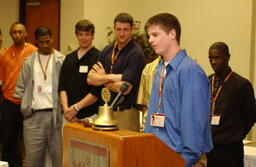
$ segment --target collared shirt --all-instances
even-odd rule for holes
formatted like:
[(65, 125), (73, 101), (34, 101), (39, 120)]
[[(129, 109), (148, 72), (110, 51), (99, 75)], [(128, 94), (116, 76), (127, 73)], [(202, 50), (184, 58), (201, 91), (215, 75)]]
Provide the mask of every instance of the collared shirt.
[[(131, 40), (125, 47), (120, 50), (118, 56), (117, 56), (112, 68), (112, 73), (115, 74), (122, 74), (122, 79), (120, 80), (128, 82), (133, 86), (133, 88), (129, 94), (124, 96), (125, 100), (119, 105), (123, 106), (132, 105), (136, 105), (137, 94), (140, 81), (140, 77), (144, 66), (144, 54), (141, 48), (135, 41)], [(108, 75), (111, 71), (111, 65), (112, 65), (111, 61), (113, 49), (114, 45), (108, 45), (102, 50), (99, 61), (102, 63), (105, 70)], [(111, 92), (111, 98), (110, 105), (117, 94), (113, 92)]]
[[(212, 132), (214, 146), (215, 145), (225, 146), (234, 144), (241, 143), (248, 133), (256, 120), (256, 115), (255, 98), (253, 88), (251, 83), (246, 79), (234, 72), (233, 72), (231, 76), (224, 85), (223, 83), (226, 76), (233, 70), (229, 67), (223, 71), (218, 77), (216, 74), (215, 78), (220, 81), (220, 85), (223, 84), (223, 85), (222, 89), (215, 103), (215, 109), (214, 113), (217, 115), (220, 115), (220, 120), (219, 125), (212, 125)], [(209, 76), (210, 81), (212, 81), (213, 74)]]
[(16, 104), (20, 104), (21, 100), (13, 97), (15, 87), (18, 76), (19, 76), (20, 70), (26, 57), (30, 56), (37, 48), (31, 44), (29, 43), (25, 43), (27, 44), (23, 47), (19, 48), (13, 46), (13, 45), (7, 48), (1, 52), (0, 57), (0, 80), (2, 81), (3, 87), (2, 85), (3, 97), (6, 99)]
[[(162, 105), (160, 113), (165, 115), (164, 128), (150, 126), (150, 117), (147, 119), (145, 131), (147, 133), (153, 133), (171, 148), (175, 151), (181, 154), (186, 161), (186, 166), (190, 167), (199, 159), (199, 153), (208, 152), (212, 149), (212, 144), (210, 126), (210, 85), (207, 77), (201, 67), (197, 64), (189, 57), (186, 54), (186, 50), (182, 50), (175, 55), (175, 56), (169, 63), (166, 68), (166, 74), (163, 85), (163, 91), (161, 103)], [(159, 92), (159, 80), (164, 63), (162, 60), (157, 68), (153, 84), (152, 92), (150, 100), (149, 111), (148, 115), (158, 112)]]
[[(68, 99), (68, 105), (70, 106), (78, 102), (82, 99), (89, 93), (94, 94), (92, 95), (97, 95), (97, 93), (95, 93), (96, 89), (94, 87), (87, 84), (87, 77), (88, 73), (92, 67), (97, 61), (99, 54), (99, 50), (93, 47), (80, 59), (78, 59), (78, 57), (77, 50), (73, 52), (66, 56), (66, 58), (63, 63), (61, 70), (59, 84), (59, 92), (64, 91), (66, 91)], [(80, 119), (83, 118), (90, 116), (98, 112), (98, 104), (97, 102), (93, 104), (80, 110), (76, 117)]]

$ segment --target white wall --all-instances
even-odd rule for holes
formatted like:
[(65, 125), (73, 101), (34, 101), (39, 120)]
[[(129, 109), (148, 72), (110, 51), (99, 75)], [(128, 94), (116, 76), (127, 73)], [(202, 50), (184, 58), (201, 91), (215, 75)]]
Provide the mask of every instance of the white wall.
[(121, 0), (123, 1), (117, 0), (85, 0), (85, 5), (84, 3), (85, 11), (85, 15), (84, 13), (85, 18), (86, 18), (92, 21), (95, 25), (96, 30), (94, 42), (96, 47), (97, 47), (101, 50), (107, 43), (107, 33), (106, 28), (109, 26), (113, 27), (114, 18), (118, 13), (123, 12), (129, 12), (128, 8), (127, 7), (129, 0)]
[[(251, 62), (252, 65), (250, 69), (251, 73), (251, 77), (253, 80), (254, 90), (256, 90), (256, 74), (255, 70), (256, 66), (256, 1), (253, 1), (252, 8), (253, 9), (252, 14), (252, 27), (251, 34), (252, 32), (251, 41), (251, 57), (253, 61), (254, 62)], [(247, 139), (250, 139), (254, 141), (256, 141), (256, 123), (253, 128), (253, 129), (249, 135), (249, 138)]]
[(0, 29), (2, 30), (3, 38), (3, 47), (7, 47), (13, 43), (11, 38), (9, 35), (10, 25), (19, 20), (19, 1), (17, 0), (0, 0)]
[(79, 20), (84, 19), (84, 9), (85, 11), (84, 4), (84, 0), (61, 0), (61, 6), (60, 27), (60, 51), (64, 54), (66, 54), (72, 50), (76, 49), (78, 47), (77, 42), (75, 35), (75, 25)]
[(181, 44), (182, 48), (187, 49), (188, 54), (197, 59), (208, 74), (212, 72), (208, 60), (208, 49), (211, 44), (216, 41), (224, 41), (229, 45), (232, 58), (230, 62), (233, 69), (244, 76), (249, 77), (250, 51), (251, 24), (252, 0), (245, 0), (247, 1), (239, 0), (195, 0), (191, 1), (185, 0), (148, 0), (144, 2), (143, 1), (131, 0), (133, 7), (129, 7), (132, 14), (138, 16), (138, 19), (144, 22), (150, 17), (155, 14), (165, 12), (170, 12), (177, 16), (180, 21), (182, 27)]
[[(73, 31), (74, 23), (83, 17), (90, 20), (95, 24), (96, 30), (95, 38), (94, 42), (95, 46), (101, 49), (107, 44), (107, 35), (106, 26), (113, 26), (113, 20), (116, 14), (120, 12), (128, 12), (137, 20), (142, 21), (142, 29), (147, 19), (153, 15), (162, 12), (170, 12), (177, 16), (181, 23), (182, 27), (181, 46), (187, 50), (188, 54), (197, 60), (202, 66), (208, 74), (212, 73), (208, 60), (208, 49), (211, 44), (216, 41), (225, 41), (230, 47), (231, 58), (230, 65), (235, 71), (248, 78), (250, 75), (250, 54), (251, 32), (252, 0), (214, 0), (196, 0), (192, 1), (184, 0), (122, 0), (124, 1), (116, 0), (77, 0), (73, 1), (67, 0), (61, 0), (61, 4), (62, 8), (61, 13), (62, 14), (61, 19), (64, 26), (61, 30), (61, 51), (66, 52), (68, 45), (75, 42)], [(71, 3), (78, 8), (70, 8)]]
[(127, 5), (128, 0), (123, 0), (120, 4), (120, 0), (73, 0), (75, 1), (67, 0), (61, 0), (61, 26), (61, 41), (61, 46), (60, 50), (64, 53), (68, 52), (67, 48), (71, 45), (72, 46), (77, 46), (77, 43), (75, 37), (74, 31), (74, 27), (76, 22), (82, 19), (87, 19), (94, 23), (95, 27), (95, 33), (94, 44), (97, 48), (102, 49), (107, 43), (107, 32), (106, 30), (107, 26), (113, 26), (113, 20), (116, 15), (120, 12), (124, 11), (128, 12), (127, 9)]

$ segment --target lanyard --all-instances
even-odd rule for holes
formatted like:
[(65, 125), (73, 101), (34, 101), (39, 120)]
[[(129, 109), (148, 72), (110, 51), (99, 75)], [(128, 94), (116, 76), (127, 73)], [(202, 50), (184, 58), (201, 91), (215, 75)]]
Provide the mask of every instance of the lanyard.
[(159, 87), (158, 91), (159, 95), (158, 108), (158, 112), (156, 113), (159, 113), (161, 109), (162, 103), (163, 90), (163, 86), (166, 75), (165, 70), (165, 65), (163, 64), (161, 71), (161, 73), (159, 79)]
[[(163, 88), (164, 81), (166, 77), (167, 73), (166, 68), (168, 64), (168, 62), (165, 66), (165, 62), (163, 62), (163, 66), (162, 67), (160, 76), (159, 81), (159, 90), (158, 88), (159, 95), (158, 108), (158, 112), (156, 113), (159, 113), (161, 109), (162, 105)], [(179, 49), (175, 55), (181, 51), (181, 49)]]
[(47, 70), (49, 62), (51, 58), (52, 54), (50, 55), (49, 55), (45, 69), (44, 70), (41, 62), (39, 51), (38, 53), (38, 57), (40, 66), (44, 76), (44, 80), (48, 79), (47, 78)]
[(211, 109), (212, 115), (214, 115), (215, 109), (215, 103), (220, 94), (221, 91), (223, 86), (228, 80), (231, 76), (233, 72), (231, 71), (227, 76), (224, 81), (224, 82), (218, 89), (215, 95), (214, 94), (214, 86), (215, 74), (212, 78), (211, 83), (211, 90), (212, 96), (211, 100), (212, 104), (211, 105)]
[[(112, 73), (113, 65), (115, 62), (118, 56), (121, 49), (120, 50), (117, 48), (117, 44), (119, 43), (116, 42), (113, 48), (111, 59), (111, 68), (110, 73)], [(118, 49), (117, 53), (116, 50), (116, 49)]]

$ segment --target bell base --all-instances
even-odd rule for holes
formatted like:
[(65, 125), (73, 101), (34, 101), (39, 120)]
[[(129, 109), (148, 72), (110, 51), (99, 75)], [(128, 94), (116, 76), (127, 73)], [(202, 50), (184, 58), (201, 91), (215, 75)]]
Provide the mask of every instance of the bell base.
[(118, 130), (118, 127), (116, 126), (102, 126), (96, 125), (92, 125), (92, 127), (94, 130), (98, 130), (107, 131)]

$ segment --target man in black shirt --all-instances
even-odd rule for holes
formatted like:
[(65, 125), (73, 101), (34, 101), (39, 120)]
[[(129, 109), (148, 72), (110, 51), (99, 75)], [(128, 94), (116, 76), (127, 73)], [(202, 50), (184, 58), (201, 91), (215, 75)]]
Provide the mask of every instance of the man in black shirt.
[(212, 67), (215, 73), (209, 76), (209, 79), (211, 83), (211, 90), (212, 94), (211, 103), (211, 111), (212, 117), (211, 121), (212, 129), (213, 142), (214, 146), (213, 150), (207, 155), (207, 167), (225, 167), (229, 166), (236, 167), (243, 167), (243, 159), (244, 155), (243, 144), (243, 140), (246, 136), (255, 122), (256, 121), (255, 100), (253, 88), (251, 83), (246, 79), (234, 72), (233, 72), (228, 63), (230, 58), (229, 49), (225, 43), (221, 42), (215, 42), (209, 49), (209, 60)]
[(116, 37), (116, 42), (105, 47), (102, 51), (98, 63), (94, 65), (91, 71), (89, 72), (87, 80), (90, 85), (99, 86), (104, 86), (110, 89), (112, 94), (110, 104), (111, 104), (116, 95), (120, 90), (120, 86), (125, 82), (129, 84), (128, 90), (123, 93), (124, 99), (118, 106), (113, 108), (114, 112), (114, 116), (118, 123), (118, 128), (125, 129), (135, 131), (139, 131), (139, 111), (134, 108), (136, 104), (137, 95), (140, 79), (141, 74), (144, 66), (144, 54), (142, 50), (136, 42), (132, 38), (133, 17), (126, 13), (120, 13), (115, 17), (114, 24), (114, 30)]
[(65, 60), (63, 63), (61, 70), (59, 84), (59, 89), (61, 102), (65, 118), (71, 122), (77, 121), (76, 120), (91, 116), (97, 113), (98, 109), (97, 97), (95, 95), (95, 89), (87, 84), (86, 79), (87, 81), (87, 75), (93, 64), (98, 60), (99, 50), (93, 47), (92, 43), (94, 36), (94, 24), (87, 20), (81, 20), (76, 24), (75, 29), (76, 36), (78, 40), (79, 44), (79, 48), (73, 52), (67, 55)]

